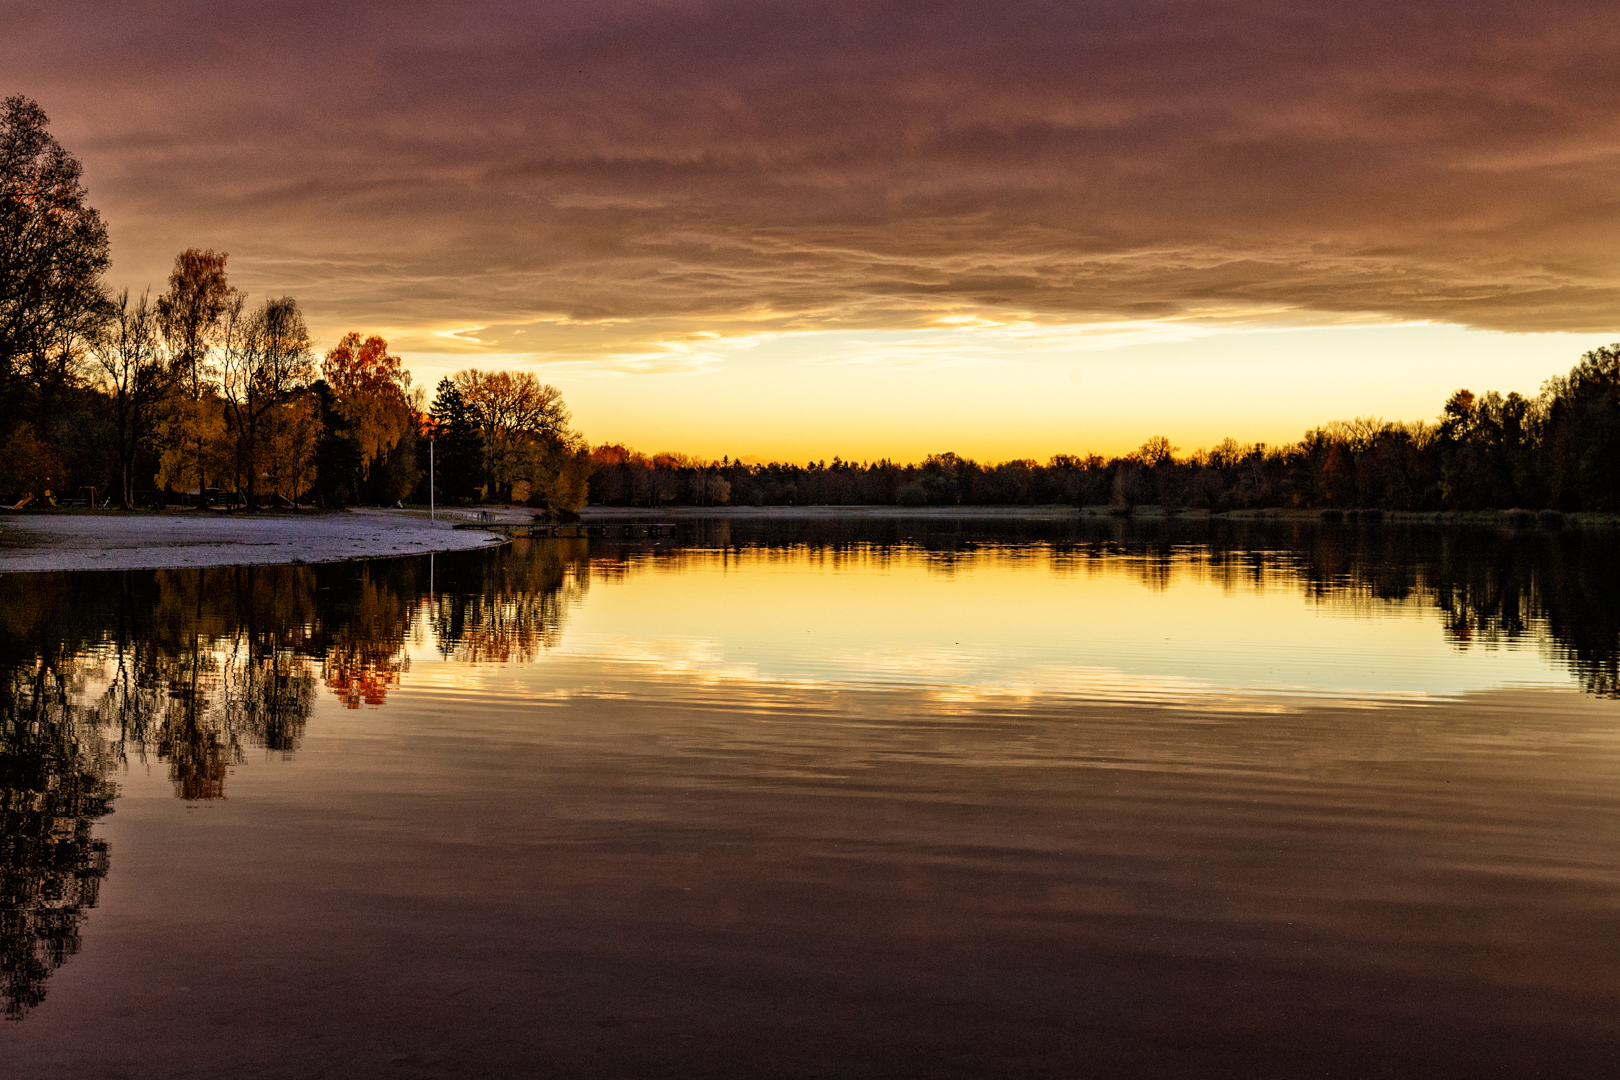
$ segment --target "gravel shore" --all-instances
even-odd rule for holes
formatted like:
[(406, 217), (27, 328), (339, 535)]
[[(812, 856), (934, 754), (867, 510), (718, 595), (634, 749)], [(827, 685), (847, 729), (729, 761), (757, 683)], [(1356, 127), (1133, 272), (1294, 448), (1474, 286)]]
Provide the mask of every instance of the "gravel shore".
[(124, 513), (119, 511), (0, 515), (0, 573), (94, 569), (142, 569), (301, 562), (328, 562), (482, 548), (502, 539), (482, 530), (457, 530), (451, 520), (429, 520), (425, 514), (410, 511), (354, 510), (332, 512), (260, 513)]

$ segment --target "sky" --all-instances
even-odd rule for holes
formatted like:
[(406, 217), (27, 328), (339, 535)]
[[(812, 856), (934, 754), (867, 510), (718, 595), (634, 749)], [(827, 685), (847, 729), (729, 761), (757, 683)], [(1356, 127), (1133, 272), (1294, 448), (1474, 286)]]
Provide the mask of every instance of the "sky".
[(113, 286), (160, 290), (177, 251), (194, 246), (229, 251), (231, 278), (254, 298), (295, 295), (323, 348), (349, 330), (386, 335), (421, 383), (466, 366), (528, 369), (560, 388), (589, 440), (744, 459), (914, 458), (944, 449), (986, 460), (1126, 450), (1157, 434), (1188, 450), (1225, 438), (1283, 443), (1332, 418), (1432, 419), (1454, 388), (1532, 391), (1620, 332), (1620, 25), (1611, 3), (1303, 0), (902, 0), (238, 3), (0, 3), (0, 92), (39, 100), (111, 229)]

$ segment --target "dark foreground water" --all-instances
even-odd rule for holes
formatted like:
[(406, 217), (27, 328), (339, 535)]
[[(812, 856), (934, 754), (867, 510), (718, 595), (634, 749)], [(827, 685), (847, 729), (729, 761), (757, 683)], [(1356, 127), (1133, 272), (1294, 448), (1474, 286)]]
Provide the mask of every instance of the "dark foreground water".
[(666, 545), (523, 540), (500, 552), (332, 566), (0, 577), (0, 1007), (0, 1076), (21, 1077), (1598, 1076), (1620, 1071), (1620, 542), (1611, 536), (1329, 527), (1169, 530), (926, 521), (696, 526)]

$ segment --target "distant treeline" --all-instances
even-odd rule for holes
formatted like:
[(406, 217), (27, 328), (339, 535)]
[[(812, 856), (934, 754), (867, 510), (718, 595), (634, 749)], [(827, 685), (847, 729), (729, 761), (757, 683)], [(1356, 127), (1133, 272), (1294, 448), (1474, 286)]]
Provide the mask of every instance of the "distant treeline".
[(1139, 505), (1220, 510), (1273, 507), (1415, 510), (1507, 508), (1620, 511), (1620, 344), (1588, 352), (1567, 376), (1550, 379), (1536, 397), (1459, 390), (1446, 402), (1437, 422), (1394, 423), (1371, 418), (1331, 422), (1288, 445), (1242, 444), (1232, 440), (1182, 456), (1163, 436), (1150, 439), (1134, 452), (1118, 457), (1057, 455), (1043, 464), (1029, 459), (983, 464), (949, 453), (931, 455), (921, 463), (830, 461), (803, 465), (697, 461), (678, 454), (641, 455), (619, 444), (592, 450), (591, 502), (627, 506), (688, 505), (1106, 505), (1125, 510)]

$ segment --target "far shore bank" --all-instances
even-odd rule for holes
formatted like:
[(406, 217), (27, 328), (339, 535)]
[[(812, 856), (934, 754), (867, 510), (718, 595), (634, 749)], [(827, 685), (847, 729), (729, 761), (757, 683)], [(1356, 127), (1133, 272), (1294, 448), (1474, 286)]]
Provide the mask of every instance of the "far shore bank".
[(578, 511), (582, 520), (604, 522), (657, 519), (670, 520), (709, 518), (754, 519), (918, 518), (1061, 519), (1079, 517), (1081, 512), (1071, 506), (915, 507), (874, 505), (864, 506), (817, 506), (626, 507), (603, 507), (589, 506)]
[(1326, 509), (1263, 508), (1221, 511), (1140, 506), (1124, 511), (1105, 506), (969, 506), (813, 505), (809, 506), (627, 507), (587, 507), (578, 512), (584, 522), (704, 519), (760, 520), (853, 519), (928, 519), (1045, 520), (1113, 519), (1143, 521), (1266, 521), (1312, 523), (1470, 525), (1513, 528), (1620, 528), (1620, 513), (1569, 513), (1512, 509), (1465, 511), (1388, 511), (1376, 509)]
[(475, 549), (502, 542), (502, 538), (484, 530), (458, 528), (453, 520), (429, 520), (426, 514), (408, 510), (370, 510), (239, 513), (222, 514), (192, 511), (150, 512), (90, 511), (0, 515), (0, 574), (72, 570), (162, 569), (285, 563), (319, 563)]

